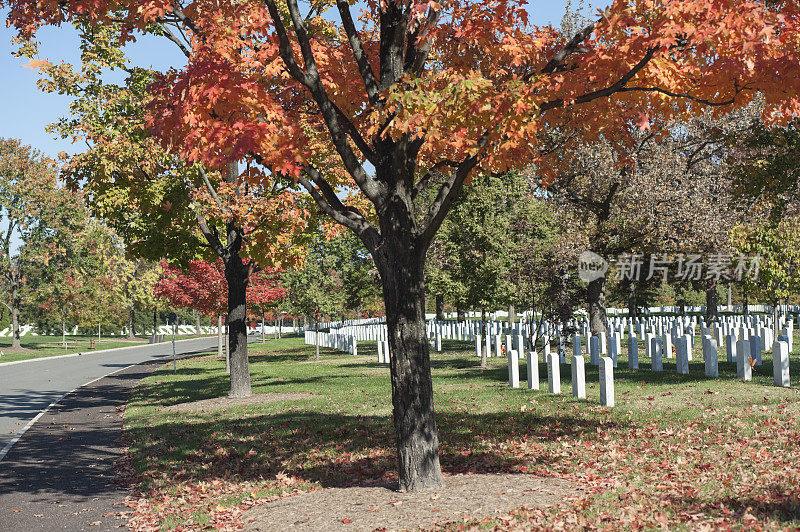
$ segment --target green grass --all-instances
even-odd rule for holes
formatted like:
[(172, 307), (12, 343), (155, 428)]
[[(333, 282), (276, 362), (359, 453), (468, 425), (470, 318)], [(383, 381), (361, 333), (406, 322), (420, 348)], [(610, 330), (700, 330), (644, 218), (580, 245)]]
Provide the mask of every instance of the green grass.
[[(541, 391), (508, 388), (506, 359), (492, 358), (487, 369), (479, 368), (472, 344), (445, 340), (445, 353), (431, 354), (442, 466), (446, 473), (487, 472), (524, 472), (569, 479), (587, 489), (578, 501), (567, 501), (554, 510), (516, 511), (515, 518), (530, 527), (695, 528), (800, 527), (800, 390), (771, 387), (771, 357), (768, 353), (748, 384), (735, 379), (735, 365), (726, 362), (721, 350), (719, 379), (705, 379), (698, 341), (688, 377), (675, 374), (674, 359), (664, 361), (664, 372), (652, 373), (642, 351), (639, 370), (629, 370), (623, 355), (615, 372), (616, 408), (600, 407), (597, 369), (586, 361), (587, 400), (575, 400), (570, 396), (569, 365), (561, 365), (562, 395), (546, 392), (546, 366), (540, 363)], [(167, 366), (138, 385), (126, 411), (125, 431), (143, 503), (133, 515), (132, 526), (200, 529), (205, 526), (224, 527), (236, 522), (234, 507), (243, 508), (298, 490), (323, 487), (361, 485), (396, 480), (388, 366), (377, 365), (375, 343), (359, 343), (359, 357), (322, 349), (320, 362), (313, 362), (313, 348), (293, 338), (251, 345), (251, 370), (254, 392), (309, 392), (311, 398), (196, 413), (167, 413), (164, 406), (226, 395), (229, 386), (223, 363), (210, 355), (181, 360), (176, 374)], [(793, 357), (791, 369), (795, 384), (800, 380), (800, 359)], [(520, 363), (520, 376), (526, 375), (525, 362)]]
[[(61, 336), (35, 336), (27, 335), (21, 338), (22, 351), (10, 351), (11, 337), (0, 338), (0, 351), (4, 351), (0, 359), (0, 363), (34, 359), (81, 352), (86, 353), (98, 350), (109, 349), (147, 344), (149, 340), (145, 337), (138, 337), (131, 339), (124, 337), (104, 337), (98, 342), (96, 336), (67, 336), (68, 345), (66, 349), (61, 342)], [(189, 339), (207, 335), (183, 335), (176, 336), (176, 340)], [(94, 340), (94, 349), (91, 349), (91, 340)]]

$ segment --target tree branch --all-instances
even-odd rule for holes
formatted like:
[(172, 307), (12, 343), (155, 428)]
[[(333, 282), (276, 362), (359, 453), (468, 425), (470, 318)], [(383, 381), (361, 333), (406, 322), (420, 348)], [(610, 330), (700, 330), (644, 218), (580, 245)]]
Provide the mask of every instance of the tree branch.
[(191, 52), (179, 38), (168, 28), (164, 22), (159, 22), (159, 27), (166, 37), (176, 45), (181, 51), (187, 59), (191, 57)]
[(345, 0), (337, 0), (337, 6), (356, 62), (365, 85), (366, 94), (371, 105), (375, 106), (378, 102), (379, 94), (377, 80), (362, 45), (360, 37), (355, 26), (351, 15), (349, 3)]
[(423, 229), (418, 240), (422, 249), (426, 249), (441, 225), (450, 207), (462, 188), (465, 181), (469, 174), (475, 167), (479, 161), (480, 150), (488, 144), (489, 130), (480, 137), (477, 144), (478, 151), (461, 162), (450, 178), (445, 181), (440, 188), (437, 196), (429, 207), (427, 223)]
[[(420, 24), (415, 31), (409, 32), (406, 38), (406, 50), (404, 70), (406, 74), (420, 74), (424, 68), (426, 62), (433, 42), (432, 39), (426, 39), (429, 33), (430, 28), (433, 27), (438, 19), (440, 11), (436, 10), (430, 9), (425, 22)], [(422, 46), (417, 46), (418, 42), (424, 40)]]
[[(566, 45), (560, 49), (540, 71), (541, 74), (551, 74), (559, 71), (562, 67), (563, 62), (570, 54), (581, 52), (582, 48), (580, 46), (585, 39), (594, 31), (597, 21), (591, 23), (574, 35)], [(525, 76), (525, 81), (529, 81), (534, 76), (532, 72)]]
[[(612, 85), (595, 91), (584, 94), (573, 99), (570, 105), (577, 104), (586, 103), (596, 99), (609, 96), (617, 92), (621, 92), (625, 86), (637, 73), (643, 69), (656, 53), (657, 48), (650, 48), (639, 62), (634, 65), (631, 69)], [(539, 112), (544, 112), (551, 109), (563, 107), (567, 104), (562, 97), (546, 102), (539, 107)]]
[(329, 184), (313, 166), (307, 164), (304, 168), (307, 177), (301, 175), (299, 181), (312, 197), (322, 210), (338, 223), (354, 231), (371, 252), (376, 251), (380, 243), (380, 236), (378, 232), (356, 208), (343, 205)]

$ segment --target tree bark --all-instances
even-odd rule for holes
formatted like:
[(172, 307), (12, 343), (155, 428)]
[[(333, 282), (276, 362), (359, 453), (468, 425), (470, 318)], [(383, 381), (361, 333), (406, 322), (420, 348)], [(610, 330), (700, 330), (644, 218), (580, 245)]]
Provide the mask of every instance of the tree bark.
[(462, 323), (466, 321), (466, 317), (465, 312), (463, 308), (459, 306), (457, 306), (457, 321)]
[(436, 320), (441, 322), (445, 320), (444, 313), (444, 296), (438, 293), (435, 297), (435, 304)]
[(218, 314), (218, 355), (221, 359), (224, 355), (223, 348), (223, 318), (222, 314)]
[(246, 290), (249, 279), (248, 268), (244, 265), (238, 252), (231, 252), (225, 261), (225, 275), (228, 287), (228, 349), (230, 361), (230, 377), (231, 385), (229, 397), (247, 397), (252, 395), (248, 357), (246, 319)]
[(632, 282), (630, 289), (629, 297), (628, 302), (629, 318), (634, 318), (638, 317), (638, 309), (635, 286)]
[(743, 287), (742, 302), (743, 300), (743, 315), (748, 316), (749, 314), (749, 307), (747, 286), (746, 283)]
[(10, 308), (12, 331), (12, 349), (20, 349), (21, 345), (19, 319), (20, 310), (19, 279), (18, 273), (15, 268), (12, 272), (11, 283), (11, 289)]
[(727, 303), (728, 311), (732, 313), (732, 283), (729, 281), (727, 284)]
[(706, 290), (706, 321), (709, 326), (718, 320), (719, 312), (718, 308), (719, 302), (719, 296), (716, 283), (714, 282), (711, 288)]
[(399, 228), (396, 232), (384, 226), (384, 241), (376, 262), (380, 269), (386, 308), (392, 389), (393, 415), (398, 455), (399, 487), (401, 491), (412, 491), (442, 486), (444, 482), (439, 460), (438, 432), (435, 419), (429, 348), (425, 325), (424, 250), (416, 249), (407, 232)]
[(132, 303), (129, 307), (129, 317), (128, 334), (128, 338), (131, 339), (135, 337), (135, 311)]
[(158, 318), (158, 313), (157, 308), (154, 308), (153, 313), (153, 343), (157, 343)]
[(315, 327), (315, 361), (319, 361), (319, 323), (318, 319), (314, 319)]
[(607, 333), (606, 316), (605, 291), (605, 277), (589, 282), (587, 290), (587, 302), (591, 334), (596, 336), (600, 333)]
[(486, 309), (482, 307), (481, 312), (481, 338), (482, 342), (481, 349), (481, 367), (486, 369), (487, 365), (488, 354), (486, 351), (486, 336), (487, 332), (486, 327)]
[(200, 335), (201, 333), (201, 322), (199, 313), (195, 310), (194, 312), (195, 316), (195, 320), (196, 334)]

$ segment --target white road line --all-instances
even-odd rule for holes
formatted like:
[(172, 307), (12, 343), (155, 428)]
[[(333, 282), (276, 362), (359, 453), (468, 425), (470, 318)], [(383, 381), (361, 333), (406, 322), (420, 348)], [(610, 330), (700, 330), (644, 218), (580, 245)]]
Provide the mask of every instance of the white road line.
[(128, 369), (139, 364), (133, 364), (126, 367), (117, 369), (107, 374), (81, 385), (66, 393), (53, 402), (40, 412), (25, 425), (22, 429), (0, 452), (0, 462), (4, 458), (11, 449), (27, 431), (45, 414), (53, 407), (61, 401), (67, 396), (73, 393), (83, 387), (88, 386), (98, 381), (115, 373)]
[[(62, 355), (48, 356), (44, 356), (36, 358), (0, 363), (0, 367), (24, 363), (36, 362), (64, 358), (86, 355), (105, 353), (112, 351), (126, 350), (139, 348), (149, 346), (155, 346), (163, 344), (171, 344), (171, 342), (161, 342), (154, 344), (143, 344), (98, 350), (94, 350), (83, 352)], [(211, 337), (202, 337), (180, 340), (176, 340), (176, 343), (197, 340), (202, 340), (208, 338), (216, 338), (216, 336)]]

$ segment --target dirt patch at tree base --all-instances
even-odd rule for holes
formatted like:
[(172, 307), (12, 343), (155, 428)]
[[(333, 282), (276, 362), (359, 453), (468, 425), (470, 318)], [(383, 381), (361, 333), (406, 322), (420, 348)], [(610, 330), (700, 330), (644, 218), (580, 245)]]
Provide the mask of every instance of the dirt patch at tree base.
[(268, 403), (282, 401), (293, 401), (311, 398), (315, 394), (307, 393), (267, 393), (265, 394), (256, 394), (242, 398), (220, 397), (208, 399), (185, 403), (181, 403), (165, 407), (161, 410), (168, 412), (201, 412), (224, 409), (237, 406)]
[(432, 527), (450, 522), (505, 516), (509, 511), (522, 507), (530, 509), (551, 506), (579, 493), (578, 488), (567, 481), (521, 474), (469, 474), (446, 477), (444, 488), (402, 494), (387, 486), (371, 487), (328, 488), (283, 498), (247, 511), (241, 518), (246, 530), (252, 532), (282, 530), (311, 531), (359, 531), (415, 529), (419, 527)]

